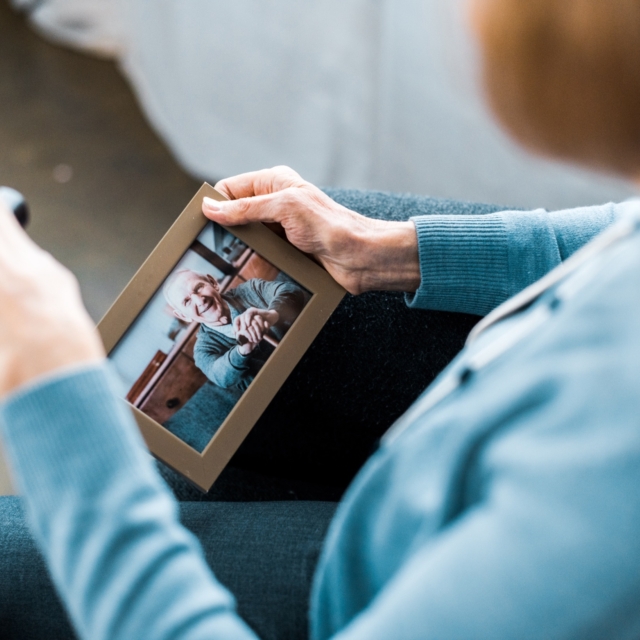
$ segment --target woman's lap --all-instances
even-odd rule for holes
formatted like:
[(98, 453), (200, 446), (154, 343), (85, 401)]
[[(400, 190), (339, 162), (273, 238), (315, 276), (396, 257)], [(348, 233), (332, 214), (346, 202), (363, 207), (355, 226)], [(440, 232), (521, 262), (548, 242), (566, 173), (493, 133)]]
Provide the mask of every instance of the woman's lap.
[(3, 638), (11, 639), (24, 638), (48, 638), (55, 640), (73, 637), (70, 625), (51, 583), (48, 572), (31, 536), (24, 518), (21, 500), (17, 497), (0, 497), (0, 556), (2, 564), (0, 568), (0, 626)]
[(256, 631), (260, 638), (295, 639), (307, 637), (309, 595), (314, 572), (327, 528), (335, 510), (336, 504), (325, 502), (286, 501), (253, 503), (189, 503), (181, 505), (183, 522), (202, 541), (207, 561), (220, 581), (231, 590), (237, 600), (239, 613)]
[[(308, 602), (311, 580), (326, 530), (335, 509), (335, 503), (286, 501), (253, 503), (181, 503), (181, 520), (200, 540), (208, 563), (219, 580), (232, 591), (237, 600), (239, 613), (256, 631), (261, 638), (295, 639), (306, 638)], [(75, 637), (51, 582), (47, 571), (26, 526), (21, 500), (14, 497), (0, 497), (0, 626), (2, 639), (62, 640)]]

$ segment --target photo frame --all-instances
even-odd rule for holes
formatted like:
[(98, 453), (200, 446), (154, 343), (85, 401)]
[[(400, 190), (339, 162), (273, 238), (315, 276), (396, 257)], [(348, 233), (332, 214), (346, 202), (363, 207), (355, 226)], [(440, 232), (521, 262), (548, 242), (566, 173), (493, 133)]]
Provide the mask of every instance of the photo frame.
[[(213, 223), (202, 214), (202, 201), (205, 196), (219, 201), (227, 199), (206, 182), (198, 191), (99, 323), (98, 329), (108, 356), (114, 363), (135, 361), (129, 352), (139, 354), (129, 381), (127, 399), (150, 453), (204, 491), (208, 491), (309, 347), (346, 293), (323, 268), (261, 223), (229, 228)], [(175, 416), (192, 416), (199, 397), (212, 397), (217, 393), (231, 408), (200, 448), (174, 430)], [(244, 326), (238, 316), (253, 318), (242, 307), (273, 291), (288, 303), (273, 317), (288, 318), (278, 340), (272, 336), (278, 327), (274, 324), (249, 345), (235, 328)], [(246, 357), (258, 362), (259, 369), (240, 381), (247, 387), (241, 390), (231, 387), (234, 401), (223, 396), (227, 377), (217, 378), (217, 360), (208, 356), (201, 345), (210, 334), (216, 341), (237, 339), (237, 344), (218, 358), (233, 375), (239, 375), (230, 355), (245, 362), (238, 354), (244, 349), (255, 348)], [(150, 350), (148, 324), (152, 320), (175, 327), (163, 340), (172, 346), (156, 353), (143, 368), (139, 361)], [(196, 292), (193, 299), (210, 301), (192, 309), (195, 316), (176, 308), (191, 301), (189, 297), (182, 301), (182, 289)], [(206, 274), (180, 266), (189, 256), (212, 265)], [(213, 323), (202, 321), (216, 309), (216, 305), (235, 310)], [(202, 287), (217, 288), (218, 293), (202, 299)], [(209, 246), (201, 241), (210, 228), (214, 237)], [(258, 360), (257, 352), (269, 351), (266, 359)], [(176, 318), (164, 318), (171, 310)], [(268, 322), (258, 319), (266, 327)]]

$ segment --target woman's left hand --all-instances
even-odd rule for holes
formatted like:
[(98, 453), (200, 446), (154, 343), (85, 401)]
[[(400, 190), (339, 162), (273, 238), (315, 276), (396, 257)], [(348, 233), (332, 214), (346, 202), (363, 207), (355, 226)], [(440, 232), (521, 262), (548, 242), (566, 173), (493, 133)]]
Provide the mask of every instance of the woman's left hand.
[(346, 208), (333, 200), (290, 168), (281, 166), (228, 178), (217, 183), (215, 188), (231, 200), (220, 201), (204, 197), (202, 211), (208, 218), (220, 224), (233, 226), (252, 222), (275, 223), (281, 226), (290, 242), (303, 252), (313, 255), (335, 280), (351, 293), (356, 294), (371, 290), (387, 290), (416, 291), (421, 281), (417, 234), (412, 221), (385, 221), (368, 218)]
[(94, 325), (83, 305), (77, 281), (73, 275), (50, 255), (32, 242), (18, 224), (14, 216), (4, 205), (0, 204), (0, 399), (21, 386), (41, 376), (69, 366), (100, 361), (104, 356), (104, 350)]

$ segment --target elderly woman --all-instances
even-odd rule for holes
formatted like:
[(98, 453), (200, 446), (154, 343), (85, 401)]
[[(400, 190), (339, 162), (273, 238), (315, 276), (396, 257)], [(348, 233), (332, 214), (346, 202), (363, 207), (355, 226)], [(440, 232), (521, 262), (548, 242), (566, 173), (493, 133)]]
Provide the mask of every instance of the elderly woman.
[[(312, 254), (353, 294), (374, 290), (405, 290), (409, 306), (489, 315), (474, 329), (464, 351), (391, 429), (349, 489), (331, 523), (315, 573), (309, 615), (312, 638), (631, 638), (640, 635), (640, 501), (637, 496), (640, 479), (640, 203), (635, 202), (554, 213), (500, 211), (479, 216), (458, 211), (423, 216), (431, 201), (370, 194), (336, 194), (333, 200), (285, 167), (229, 178), (218, 185), (233, 201), (202, 204), (206, 216), (229, 225), (255, 220), (281, 223), (291, 243)], [(29, 513), (32, 530), (76, 630), (83, 638), (256, 638), (255, 633), (236, 612), (233, 596), (209, 570), (198, 542), (179, 524), (175, 503), (145, 454), (130, 417), (120, 401), (100, 346), (71, 277), (25, 238), (8, 214), (0, 217), (1, 387), (4, 436)], [(529, 149), (637, 179), (640, 174), (640, 1), (630, 0), (476, 0), (472, 17), (483, 52), (485, 84), (490, 102), (504, 125)], [(218, 578), (241, 593), (240, 611), (264, 637), (295, 637), (299, 630), (287, 625), (289, 612), (299, 606), (317, 542), (332, 509), (325, 504), (206, 504), (192, 528), (201, 534), (205, 552)], [(23, 522), (14, 501), (4, 501), (5, 558), (22, 553), (2, 575), (4, 602), (13, 609), (3, 629), (19, 620), (29, 629), (20, 605), (48, 622), (52, 638), (65, 627), (54, 607), (38, 608), (50, 596), (33, 552), (25, 553)], [(373, 221), (354, 210), (402, 218), (393, 208), (415, 215), (411, 220)], [(266, 601), (273, 624), (258, 612)]]

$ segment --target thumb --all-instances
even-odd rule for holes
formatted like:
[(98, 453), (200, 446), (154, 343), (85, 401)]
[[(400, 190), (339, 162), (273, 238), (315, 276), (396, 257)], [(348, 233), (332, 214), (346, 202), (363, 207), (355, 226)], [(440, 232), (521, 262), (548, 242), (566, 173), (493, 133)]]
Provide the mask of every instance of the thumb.
[(17, 259), (21, 261), (26, 261), (28, 256), (36, 252), (43, 252), (28, 236), (18, 222), (14, 214), (4, 203), (0, 201), (0, 250), (8, 260)]
[(282, 197), (283, 191), (274, 193), (232, 200), (217, 201), (207, 197), (203, 197), (202, 211), (206, 217), (218, 223), (229, 226), (246, 224), (252, 222), (279, 222), (281, 208), (278, 202)]

